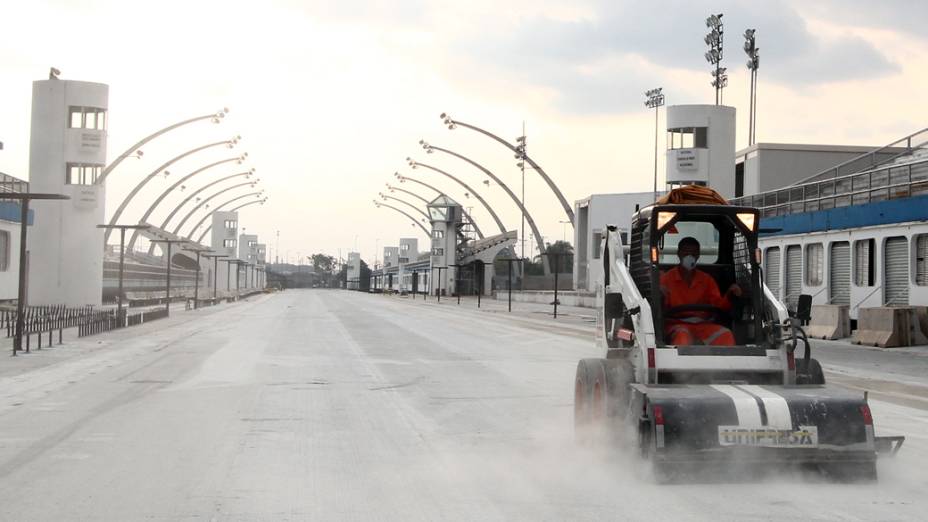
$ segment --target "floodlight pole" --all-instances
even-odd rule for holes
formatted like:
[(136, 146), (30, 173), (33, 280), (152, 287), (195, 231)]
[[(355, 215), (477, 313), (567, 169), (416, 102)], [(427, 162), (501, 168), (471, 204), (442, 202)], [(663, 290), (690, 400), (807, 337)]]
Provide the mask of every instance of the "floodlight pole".
[(69, 196), (59, 194), (39, 193), (3, 193), (0, 199), (9, 199), (20, 200), (20, 244), (19, 275), (17, 299), (16, 321), (12, 356), (16, 356), (18, 351), (22, 351), (22, 341), (25, 325), (26, 278), (27, 232), (29, 204), (30, 200), (69, 200)]
[(655, 112), (655, 146), (654, 165), (653, 196), (655, 202), (658, 197), (658, 148), (659, 122), (658, 118), (659, 114), (659, 107), (664, 106), (665, 100), (661, 87), (646, 91), (647, 99), (645, 103), (646, 107), (654, 108)]
[(120, 246), (119, 269), (118, 283), (117, 304), (117, 321), (119, 321), (121, 327), (125, 326), (122, 313), (123, 307), (124, 270), (125, 238), (126, 229), (139, 230), (149, 229), (151, 225), (127, 225), (101, 224), (96, 227), (106, 229), (108, 233), (113, 228), (120, 230)]

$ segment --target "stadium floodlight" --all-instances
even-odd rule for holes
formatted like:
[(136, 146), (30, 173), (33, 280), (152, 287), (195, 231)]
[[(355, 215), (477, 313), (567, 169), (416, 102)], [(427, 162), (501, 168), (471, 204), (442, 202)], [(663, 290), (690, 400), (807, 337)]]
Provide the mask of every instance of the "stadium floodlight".
[(756, 48), (755, 29), (746, 29), (743, 35), (745, 39), (743, 48), (749, 59), (745, 64), (750, 71), (751, 75), (749, 121), (748, 130), (749, 134), (748, 141), (749, 146), (754, 144), (756, 140), (756, 89), (757, 71), (759, 67), (759, 48)]
[(715, 66), (713, 73), (714, 80), (710, 84), (715, 87), (716, 95), (716, 105), (720, 104), (722, 99), (722, 90), (727, 84), (727, 76), (725, 76), (720, 64), (723, 58), (724, 29), (722, 20), (723, 13), (710, 15), (706, 20), (706, 27), (710, 28), (709, 33), (705, 35), (704, 42), (709, 48), (704, 56), (708, 63)]

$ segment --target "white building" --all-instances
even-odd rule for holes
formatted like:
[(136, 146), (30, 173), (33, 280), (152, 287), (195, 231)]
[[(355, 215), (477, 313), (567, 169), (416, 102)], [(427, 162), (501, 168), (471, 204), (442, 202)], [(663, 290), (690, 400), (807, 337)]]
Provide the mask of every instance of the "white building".
[(386, 246), (383, 250), (383, 267), (385, 268), (399, 265), (399, 247), (393, 246)]
[(654, 199), (653, 191), (636, 193), (614, 194), (595, 194), (575, 202), (574, 254), (573, 275), (574, 289), (580, 291), (594, 292), (603, 274), (603, 266), (600, 257), (601, 242), (606, 225), (615, 225), (625, 232), (629, 230), (632, 216), (637, 209), (652, 204)]
[(215, 211), (212, 215), (211, 237), (210, 248), (217, 254), (227, 256), (219, 261), (216, 277), (218, 292), (228, 292), (235, 288), (235, 280), (236, 264), (226, 261), (237, 258), (238, 250), (238, 213), (231, 211)]
[(30, 188), (32, 192), (62, 194), (70, 197), (70, 201), (33, 201), (30, 206), (35, 210), (34, 224), (29, 231), (28, 300), (30, 304), (100, 305), (102, 298), (103, 260), (103, 230), (96, 227), (104, 221), (105, 186), (97, 182), (103, 171), (106, 161), (108, 86), (98, 83), (50, 79), (33, 82), (33, 89), (30, 146)]

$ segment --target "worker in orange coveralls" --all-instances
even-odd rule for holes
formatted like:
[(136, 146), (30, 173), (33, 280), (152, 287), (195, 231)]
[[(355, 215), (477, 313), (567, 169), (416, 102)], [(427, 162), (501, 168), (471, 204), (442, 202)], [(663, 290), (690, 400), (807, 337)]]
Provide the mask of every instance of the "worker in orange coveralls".
[[(660, 282), (664, 300), (664, 310), (686, 305), (699, 304), (709, 305), (728, 312), (731, 308), (730, 296), (740, 297), (743, 291), (737, 284), (732, 284), (723, 297), (713, 277), (695, 267), (700, 254), (700, 244), (694, 237), (685, 237), (678, 243), (678, 251), (679, 265), (663, 273)], [(694, 345), (700, 342), (705, 345), (724, 346), (731, 346), (735, 344), (735, 337), (729, 329), (712, 321), (713, 312), (708, 311), (689, 310), (677, 312), (673, 317), (665, 317), (665, 339), (668, 345)]]

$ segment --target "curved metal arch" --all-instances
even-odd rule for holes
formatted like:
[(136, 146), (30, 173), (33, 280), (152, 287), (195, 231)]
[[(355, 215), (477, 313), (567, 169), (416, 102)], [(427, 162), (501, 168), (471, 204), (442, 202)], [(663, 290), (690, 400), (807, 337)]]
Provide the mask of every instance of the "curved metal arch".
[[(267, 201), (267, 197), (266, 199), (258, 200), (242, 204), (230, 210), (231, 212), (235, 212), (244, 207), (255, 204), (263, 204)], [(211, 229), (212, 225), (209, 225), (204, 231), (197, 240), (197, 243), (202, 244), (202, 241), (205, 236)]]
[(229, 112), (227, 108), (223, 108), (221, 111), (184, 120), (164, 128), (144, 138), (119, 155), (115, 160), (105, 167), (101, 175), (95, 182), (95, 184), (102, 185), (108, 174), (125, 159), (142, 146), (161, 135), (165, 133), (185, 125), (206, 119), (211, 119), (218, 123), (225, 117), (225, 114)]
[(450, 130), (453, 130), (454, 126), (461, 126), (476, 131), (489, 137), (502, 144), (518, 155), (519, 159), (524, 159), (531, 167), (539, 173), (559, 200), (573, 227), (574, 219), (574, 213), (571, 207), (561, 192), (551, 179), (540, 166), (527, 155), (509, 142), (490, 132), (470, 124), (455, 120), (443, 113), (441, 117)]
[(389, 208), (404, 215), (421, 228), (428, 238), (431, 236), (430, 232), (420, 223), (414, 218), (403, 210), (397, 208), (385, 203), (374, 201), (375, 205), (379, 208), (380, 207), (384, 207)]
[(398, 202), (402, 203), (410, 207), (423, 216), (426, 220), (430, 219), (428, 214), (424, 211), (413, 204), (399, 198), (393, 196), (389, 196), (381, 193), (380, 196), (384, 199), (391, 199)]
[[(444, 148), (428, 145), (429, 149), (443, 152), (463, 160), (480, 170), (496, 182), (511, 198), (526, 217), (526, 220), (536, 238), (540, 238), (536, 242), (540, 254), (545, 259), (544, 255), (546, 250), (543, 244), (543, 237), (537, 227), (533, 219), (520, 200), (503, 181), (485, 167), (466, 157), (460, 154)], [(544, 265), (547, 270), (547, 263)]]
[[(450, 197), (447, 194), (431, 185), (414, 178), (402, 175), (397, 172), (394, 174), (401, 183), (406, 180), (414, 182), (426, 187), (436, 192), (440, 196)], [(479, 227), (468, 212), (462, 207), (462, 213), (474, 228), (475, 231), (481, 239), (485, 236), (480, 231)], [(400, 190), (412, 194), (414, 194), (408, 191), (405, 191), (396, 187), (391, 187), (396, 190)], [(425, 199), (420, 196), (417, 196), (428, 204), (431, 202)]]
[(231, 199), (217, 206), (210, 212), (203, 216), (199, 222), (191, 229), (190, 233), (185, 236), (187, 239), (191, 239), (196, 229), (200, 227), (206, 219), (212, 215), (215, 212), (219, 210), (223, 207), (234, 202), (249, 196), (258, 195), (262, 194), (261, 190), (245, 194), (244, 194)]
[(388, 190), (393, 191), (397, 191), (405, 193), (414, 197), (418, 199), (427, 205), (429, 204), (429, 200), (411, 191), (407, 190), (388, 184), (387, 185)]
[(162, 229), (166, 229), (170, 221), (182, 207), (198, 194), (211, 187), (223, 181), (234, 178), (244, 176), (247, 178), (251, 175), (251, 171), (244, 172), (222, 177), (205, 185), (193, 192), (179, 204), (177, 205), (163, 222), (161, 226)]
[(186, 215), (172, 232), (173, 234), (177, 235), (183, 226), (196, 212), (210, 201), (222, 194), (234, 189), (246, 186), (250, 186), (255, 189), (256, 181), (248, 181), (241, 183), (235, 184), (218, 191), (206, 198), (205, 198), (198, 204)]
[[(225, 144), (234, 146), (235, 140), (227, 140), (208, 144), (192, 149), (169, 160), (154, 170), (139, 182), (136, 186), (125, 198), (114, 213), (109, 222), (110, 227), (114, 226), (129, 203), (148, 182), (153, 179), (162, 171), (174, 163), (188, 156), (200, 151), (213, 147)], [(108, 240), (113, 228), (107, 228), (104, 237), (104, 248)]]
[(500, 233), (504, 234), (506, 233), (506, 229), (499, 217), (489, 204), (475, 191), (464, 182), (456, 177), (445, 171), (436, 167), (406, 158), (410, 162), (410, 166), (414, 169), (419, 166), (430, 169), (444, 175), (458, 183), (481, 202), (491, 215), (499, 227)]
[[(138, 222), (146, 222), (155, 209), (164, 199), (170, 193), (184, 182), (194, 176), (213, 167), (229, 162), (236, 161), (240, 163), (245, 159), (242, 155), (238, 157), (229, 158), (212, 163), (194, 171), (185, 176), (169, 187), (155, 200)], [(139, 231), (134, 231), (127, 248), (131, 251), (139, 235)]]

